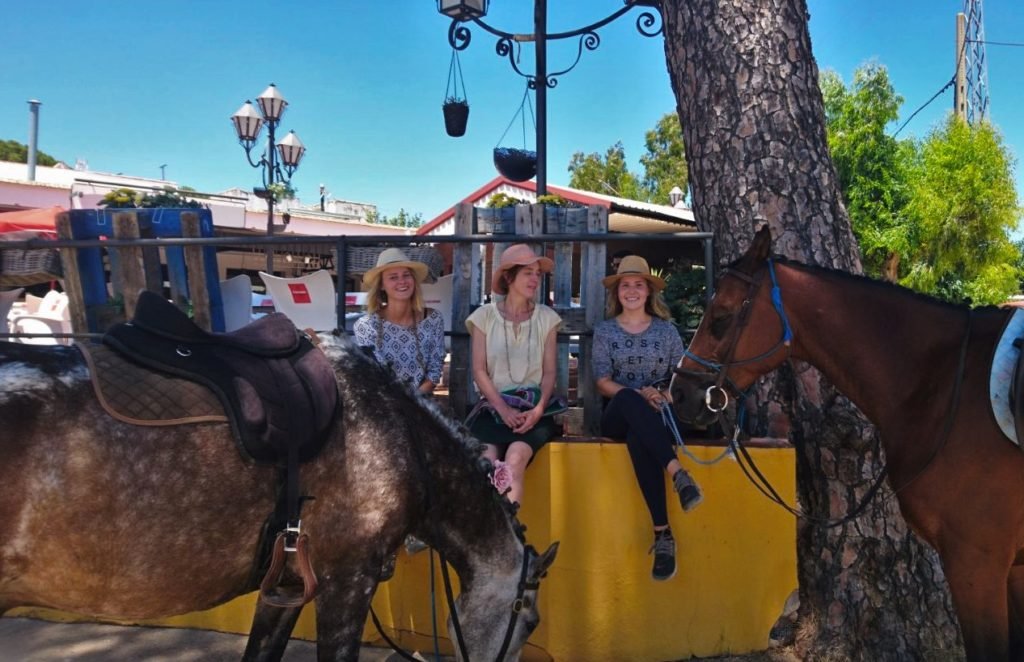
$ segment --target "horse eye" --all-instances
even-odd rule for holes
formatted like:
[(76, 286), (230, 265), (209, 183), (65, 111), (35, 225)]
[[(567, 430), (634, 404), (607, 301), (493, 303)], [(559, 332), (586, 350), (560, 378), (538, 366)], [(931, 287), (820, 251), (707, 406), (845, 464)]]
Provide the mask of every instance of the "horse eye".
[(727, 330), (733, 319), (733, 314), (727, 314), (722, 316), (714, 318), (712, 321), (710, 329), (713, 336), (718, 339), (722, 338)]

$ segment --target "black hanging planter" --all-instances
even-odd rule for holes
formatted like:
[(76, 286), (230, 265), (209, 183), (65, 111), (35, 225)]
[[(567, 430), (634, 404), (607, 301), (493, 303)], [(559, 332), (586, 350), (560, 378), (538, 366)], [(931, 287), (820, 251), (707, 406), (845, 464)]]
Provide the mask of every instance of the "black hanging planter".
[[(442, 106), (446, 132), (449, 137), (462, 137), (466, 131), (469, 109), (469, 105), (457, 50), (453, 49), (450, 64), (445, 100)], [(461, 94), (459, 89), (461, 84)]]
[(446, 133), (451, 137), (460, 137), (465, 134), (469, 112), (469, 108), (468, 101), (457, 99), (449, 99), (442, 105)]
[(499, 173), (510, 180), (518, 182), (526, 181), (534, 177), (537, 171), (537, 153), (532, 150), (502, 147), (495, 147), (493, 153), (494, 165)]

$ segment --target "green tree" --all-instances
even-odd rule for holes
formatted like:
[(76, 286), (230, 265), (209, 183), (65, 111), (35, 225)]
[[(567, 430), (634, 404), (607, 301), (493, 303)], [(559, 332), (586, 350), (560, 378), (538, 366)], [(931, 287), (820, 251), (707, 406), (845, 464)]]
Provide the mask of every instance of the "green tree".
[(1008, 234), (1018, 226), (1021, 214), (1013, 179), (1013, 162), (998, 131), (987, 122), (971, 126), (951, 113), (944, 124), (930, 134), (921, 144), (911, 173), (911, 194), (907, 212), (912, 238), (908, 270), (901, 283), (917, 290), (957, 302), (969, 300), (975, 304), (999, 304), (1018, 291), (1020, 275), (1017, 265), (1021, 255)]
[(408, 212), (401, 207), (397, 215), (391, 217), (380, 214), (374, 210), (368, 213), (366, 219), (367, 223), (381, 224), (399, 227), (413, 228), (417, 228), (423, 225), (423, 221), (422, 214), (418, 213), (413, 214)]
[[(19, 163), (27, 163), (28, 159), (28, 149), (26, 145), (14, 140), (0, 140), (0, 161)], [(37, 151), (37, 156), (36, 161), (38, 165), (45, 166), (52, 166), (58, 163), (57, 159), (41, 151)]]
[(903, 215), (908, 200), (907, 181), (908, 162), (913, 158), (913, 147), (909, 140), (902, 144), (885, 131), (896, 119), (903, 100), (894, 90), (885, 67), (877, 64), (869, 64), (856, 69), (851, 85), (847, 87), (835, 71), (825, 71), (819, 76), (824, 105), (828, 142), (844, 202), (860, 247), (865, 271), (869, 275), (896, 281), (899, 259), (909, 251), (910, 229)]
[(603, 157), (597, 152), (585, 155), (581, 152), (574, 153), (569, 164), (570, 181), (569, 186), (578, 189), (635, 200), (645, 200), (638, 177), (628, 170), (623, 144), (619, 141), (608, 149)]
[(677, 113), (672, 112), (664, 115), (658, 122), (655, 128), (647, 132), (645, 138), (646, 153), (639, 159), (644, 169), (642, 185), (648, 202), (668, 205), (671, 201), (669, 194), (673, 187), (678, 186), (685, 194), (688, 188), (688, 173), (681, 127)]

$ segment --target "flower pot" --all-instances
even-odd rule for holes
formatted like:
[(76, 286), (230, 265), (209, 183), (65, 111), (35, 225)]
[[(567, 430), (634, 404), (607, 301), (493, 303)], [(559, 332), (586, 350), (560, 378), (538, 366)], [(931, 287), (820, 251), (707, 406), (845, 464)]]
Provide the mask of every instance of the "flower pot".
[(447, 135), (454, 137), (460, 137), (465, 134), (469, 111), (469, 104), (465, 101), (445, 102), (442, 107)]
[(510, 180), (519, 182), (528, 180), (536, 176), (537, 166), (537, 156), (536, 151), (513, 148), (498, 147), (493, 150), (493, 158), (495, 166), (499, 173)]
[(587, 232), (587, 221), (588, 209), (579, 207), (560, 207), (548, 205), (544, 207), (545, 231), (550, 234), (583, 234)]
[(476, 209), (477, 228), (476, 233), (495, 234), (513, 234), (515, 231), (515, 207), (490, 208), (480, 207)]

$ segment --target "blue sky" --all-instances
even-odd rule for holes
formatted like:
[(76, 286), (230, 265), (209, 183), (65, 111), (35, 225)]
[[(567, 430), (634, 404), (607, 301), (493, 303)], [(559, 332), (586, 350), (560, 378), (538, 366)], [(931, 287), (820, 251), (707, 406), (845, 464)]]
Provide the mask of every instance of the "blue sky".
[[(449, 21), (436, 12), (434, 0), (397, 0), (233, 3), (196, 0), (101, 1), (43, 0), (8, 3), (0, 30), (0, 138), (27, 142), (29, 98), (42, 100), (39, 148), (69, 163), (84, 158), (92, 170), (157, 177), (166, 163), (166, 178), (208, 192), (260, 183), (237, 143), (228, 117), (273, 81), (290, 103), (280, 129), (295, 130), (309, 150), (293, 181), (302, 199), (314, 203), (322, 182), (334, 197), (376, 204), (389, 216), (404, 208), (428, 220), (493, 177), (492, 153), (522, 100), (525, 83), (494, 51), (494, 38), (477, 28), (461, 60), (471, 109), (466, 137), (455, 139), (445, 136), (441, 112), (451, 51), (446, 38)], [(548, 181), (568, 184), (567, 165), (574, 151), (602, 152), (619, 140), (637, 171), (645, 132), (674, 107), (661, 38), (643, 38), (633, 27), (637, 9), (601, 31), (601, 48), (584, 56), (548, 95)], [(897, 92), (905, 98), (900, 123), (950, 80), (954, 67), (954, 16), (963, 6), (960, 0), (859, 1), (809, 0), (812, 42), (819, 69), (835, 69), (848, 83), (856, 67), (871, 60), (887, 66)], [(1024, 47), (987, 46), (991, 117), (1018, 161), (1024, 149)], [(549, 32), (569, 30), (599, 19), (622, 6), (622, 0), (549, 0)], [(1024, 43), (1024, 15), (1019, 0), (991, 0), (984, 6), (986, 40)], [(532, 3), (492, 0), (488, 22), (508, 32), (532, 31)], [(901, 136), (924, 136), (953, 105), (949, 89), (903, 129)], [(575, 56), (575, 42), (549, 44), (549, 71), (566, 67)], [(522, 125), (517, 121), (500, 146), (523, 146)], [(523, 46), (521, 68), (533, 70), (532, 46)], [(534, 147), (532, 123), (527, 123), (526, 147)], [(1020, 163), (1015, 171), (1019, 192), (1024, 192)]]

